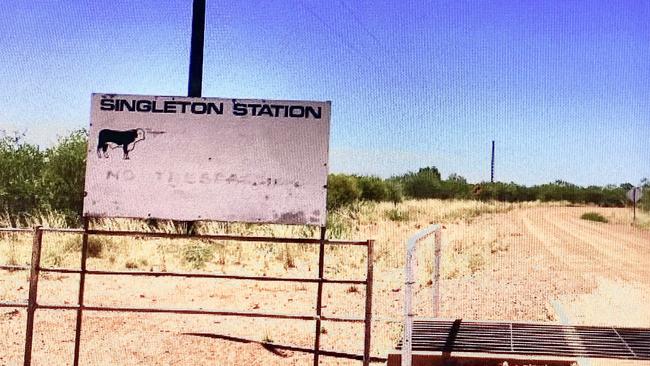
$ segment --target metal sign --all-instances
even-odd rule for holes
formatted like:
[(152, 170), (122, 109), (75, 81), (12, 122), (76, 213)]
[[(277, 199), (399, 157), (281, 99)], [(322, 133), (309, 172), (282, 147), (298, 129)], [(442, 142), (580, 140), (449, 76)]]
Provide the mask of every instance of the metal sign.
[(149, 218), (184, 220), (211, 220), (240, 222), (324, 225), (326, 217), (326, 192), (330, 112), (330, 102), (283, 101), (93, 94), (86, 173), (84, 211), (85, 216)]
[(636, 203), (642, 198), (643, 194), (642, 187), (635, 187), (631, 189), (626, 193), (627, 198), (634, 203)]

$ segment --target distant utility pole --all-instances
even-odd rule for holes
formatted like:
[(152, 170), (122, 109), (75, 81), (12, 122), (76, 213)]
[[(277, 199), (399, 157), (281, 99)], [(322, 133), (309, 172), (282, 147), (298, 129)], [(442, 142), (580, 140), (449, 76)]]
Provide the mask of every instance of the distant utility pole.
[(494, 183), (494, 175), (495, 157), (495, 142), (496, 141), (492, 140), (492, 145), (491, 164), (491, 183)]

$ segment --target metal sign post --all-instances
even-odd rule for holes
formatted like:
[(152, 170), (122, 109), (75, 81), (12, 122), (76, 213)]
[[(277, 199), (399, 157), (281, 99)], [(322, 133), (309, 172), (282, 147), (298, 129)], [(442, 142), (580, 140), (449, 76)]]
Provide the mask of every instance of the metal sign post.
[(206, 0), (193, 0), (192, 25), (191, 45), (190, 54), (188, 92), (188, 97), (201, 97), (202, 93), (203, 56), (204, 48), (205, 16)]
[[(205, 16), (206, 0), (193, 0), (192, 23), (192, 29), (190, 55), (188, 86), (188, 97), (201, 97), (202, 93), (203, 56), (204, 48)], [(195, 221), (186, 221), (186, 234), (189, 235), (193, 233), (195, 229)]]
[(633, 202), (633, 221), (637, 220), (636, 219), (636, 206), (638, 201), (642, 198), (643, 194), (642, 187), (633, 187), (633, 188), (629, 190), (626, 194), (627, 198), (631, 201)]

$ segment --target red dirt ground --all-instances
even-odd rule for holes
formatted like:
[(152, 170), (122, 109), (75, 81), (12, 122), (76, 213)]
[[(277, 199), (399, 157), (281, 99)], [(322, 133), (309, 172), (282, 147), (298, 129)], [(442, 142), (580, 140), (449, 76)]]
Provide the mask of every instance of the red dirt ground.
[[(443, 250), (449, 250), (452, 239), (490, 227), (499, 229), (499, 240), (508, 249), (495, 252), (480, 270), (473, 274), (441, 280), (442, 299), (441, 316), (447, 318), (521, 320), (558, 322), (551, 302), (561, 303), (572, 323), (645, 327), (650, 326), (650, 232), (622, 223), (596, 223), (578, 218), (586, 211), (597, 211), (607, 215), (620, 209), (573, 207), (515, 209), (507, 213), (481, 216), (469, 223), (446, 224), (443, 233)], [(243, 319), (226, 317), (100, 313), (86, 312), (84, 316), (81, 361), (85, 365), (310, 365), (312, 356), (307, 353), (270, 347), (258, 342), (262, 340), (308, 348), (313, 345), (314, 322)], [(95, 305), (182, 307), (310, 314), (314, 312), (315, 286), (190, 279), (101, 277), (88, 276), (86, 302)], [(374, 298), (373, 355), (383, 358), (399, 336), (399, 325), (385, 321), (401, 319), (403, 269), (376, 269)], [(34, 365), (68, 365), (72, 362), (75, 316), (73, 311), (52, 311), (38, 310), (34, 346)], [(23, 310), (0, 308), (0, 365), (21, 365), (26, 316)], [(363, 325), (325, 322), (322, 340), (323, 349), (361, 354)], [(363, 287), (351, 292), (347, 286), (329, 285), (324, 292), (325, 314), (362, 317), (363, 313)], [(42, 275), (39, 287), (39, 303), (76, 304), (78, 275)], [(27, 273), (0, 271), (0, 290), (13, 295), (1, 301), (24, 301), (27, 297)], [(419, 293), (419, 314), (429, 316), (426, 300), (430, 290), (424, 287)], [(322, 364), (357, 365), (361, 362), (324, 357)], [(404, 256), (403, 249), (398, 248), (395, 255)]]

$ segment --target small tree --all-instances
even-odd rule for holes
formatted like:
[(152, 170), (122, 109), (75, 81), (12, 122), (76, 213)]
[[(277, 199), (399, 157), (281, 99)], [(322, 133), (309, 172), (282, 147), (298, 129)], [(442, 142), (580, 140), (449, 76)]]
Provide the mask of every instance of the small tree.
[(335, 209), (347, 204), (350, 204), (360, 199), (361, 195), (361, 191), (358, 186), (355, 177), (343, 174), (331, 174), (328, 176), (327, 205), (328, 209)]
[(387, 194), (386, 198), (396, 206), (399, 203), (403, 201), (403, 191), (402, 187), (398, 182), (394, 181), (386, 181), (386, 188)]
[(387, 200), (387, 188), (385, 182), (381, 178), (370, 176), (361, 176), (357, 178), (357, 182), (359, 187), (361, 191), (361, 199), (363, 200), (374, 201), (378, 202)]
[(640, 208), (646, 211), (650, 211), (650, 181), (646, 178), (645, 178), (641, 180), (641, 185), (643, 188), (643, 195), (640, 201)]
[(41, 175), (44, 164), (44, 157), (38, 146), (29, 144), (24, 141), (24, 134), (15, 133), (11, 136), (4, 131), (0, 131), (0, 175), (0, 208), (9, 214), (12, 226), (17, 226), (17, 218), (33, 211), (41, 206), (43, 198), (40, 194), (42, 182)]
[(400, 178), (403, 185), (405, 194), (414, 198), (433, 198), (438, 196), (441, 191), (441, 175), (436, 167), (428, 167), (419, 169), (417, 173), (410, 172)]
[(82, 129), (73, 132), (69, 135), (60, 139), (56, 145), (46, 150), (45, 155), (47, 161), (43, 173), (43, 179), (48, 206), (65, 214), (70, 224), (77, 224), (82, 213), (87, 142), (87, 132)]

